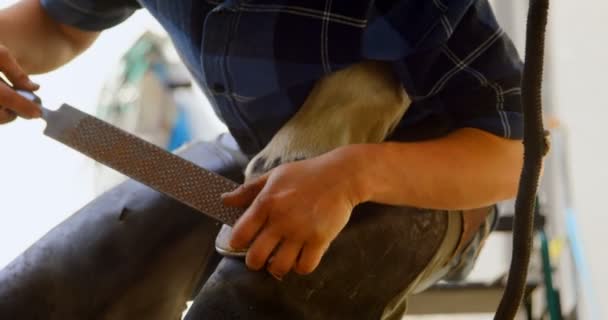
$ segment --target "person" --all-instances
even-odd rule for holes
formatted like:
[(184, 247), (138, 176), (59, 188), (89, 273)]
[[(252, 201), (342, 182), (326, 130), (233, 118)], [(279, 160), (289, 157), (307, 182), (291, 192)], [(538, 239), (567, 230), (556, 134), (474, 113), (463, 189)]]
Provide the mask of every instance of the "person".
[[(143, 6), (166, 28), (187, 67), (206, 93), (219, 117), (231, 132), (214, 142), (233, 156), (236, 149), (248, 160), (263, 148), (284, 123), (298, 110), (318, 78), (367, 59), (387, 63), (413, 102), (387, 142), (344, 147), (317, 157), (279, 166), (254, 183), (246, 184), (224, 197), (226, 205), (271, 208), (266, 214), (238, 221), (230, 243), (235, 247), (251, 246), (245, 261), (230, 258), (172, 262), (197, 265), (196, 277), (189, 279), (186, 296), (199, 292), (188, 318), (301, 319), (397, 319), (404, 313), (406, 297), (467, 264), (466, 256), (476, 256), (496, 217), (492, 204), (515, 196), (522, 164), (522, 118), (519, 82), (523, 65), (509, 37), (499, 27), (487, 0), (284, 1), (23, 0), (0, 12), (0, 69), (17, 89), (37, 90), (29, 75), (53, 71), (85, 51), (103, 30), (119, 24)], [(28, 119), (40, 117), (40, 109), (4, 85), (0, 85), (0, 122), (10, 122), (17, 116)], [(69, 233), (56, 234), (51, 246), (87, 236), (84, 230), (67, 227), (71, 220), (64, 222)], [(19, 305), (24, 299), (11, 296), (26, 287), (12, 278), (12, 283), (1, 296), (10, 296), (10, 305)], [(74, 302), (65, 305), (53, 300), (53, 314), (74, 315)], [(159, 305), (154, 311), (137, 317), (162, 319)], [(206, 220), (206, 232), (216, 235), (219, 227)], [(93, 205), (77, 219), (102, 212)], [(142, 245), (142, 233), (131, 232), (132, 241)], [(114, 197), (134, 186), (119, 186)], [(272, 230), (271, 236), (260, 237), (264, 230)], [(151, 296), (135, 289), (133, 295)], [(137, 212), (164, 210), (128, 209)], [(141, 228), (157, 228), (145, 222)], [(99, 251), (104, 244), (90, 245)], [(102, 223), (94, 232), (104, 232)], [(0, 283), (11, 278), (0, 275)], [(366, 214), (353, 213), (356, 207)], [(113, 267), (96, 259), (105, 268)], [(98, 254), (80, 250), (78, 254)], [(89, 272), (80, 264), (79, 272)], [(253, 271), (266, 268), (267, 273)], [(373, 203), (385, 205), (382, 210)]]

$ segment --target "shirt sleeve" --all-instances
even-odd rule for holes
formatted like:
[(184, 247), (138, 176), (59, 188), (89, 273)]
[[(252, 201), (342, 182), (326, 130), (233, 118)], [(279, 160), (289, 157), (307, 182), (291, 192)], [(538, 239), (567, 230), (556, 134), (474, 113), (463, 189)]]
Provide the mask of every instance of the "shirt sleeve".
[[(394, 70), (413, 102), (396, 131), (395, 137), (407, 136), (422, 123), (440, 123), (443, 128), (450, 131), (466, 127), (477, 128), (510, 139), (523, 139), (523, 117), (520, 96), (520, 82), (523, 66), (518, 53), (508, 36), (503, 32), (496, 20), (487, 0), (469, 1), (413, 1), (402, 0), (403, 7), (394, 6), (372, 18), (363, 49), (366, 57), (391, 62)], [(412, 10), (411, 3), (418, 3), (419, 21), (411, 25), (402, 22), (414, 19), (401, 19)], [(387, 39), (379, 43), (377, 33), (391, 38), (391, 46), (383, 46)]]
[(100, 31), (114, 26), (125, 20), (141, 7), (136, 0), (40, 0), (41, 4), (48, 14), (58, 22), (84, 30), (91, 31)]

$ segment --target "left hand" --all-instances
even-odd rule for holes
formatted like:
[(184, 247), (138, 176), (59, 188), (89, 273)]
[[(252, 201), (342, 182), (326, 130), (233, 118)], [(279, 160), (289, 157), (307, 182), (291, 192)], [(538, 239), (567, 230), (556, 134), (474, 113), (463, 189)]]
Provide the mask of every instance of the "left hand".
[(340, 148), (318, 157), (284, 164), (222, 196), (225, 205), (237, 207), (248, 208), (234, 226), (230, 246), (239, 249), (249, 247), (245, 262), (250, 269), (258, 270), (265, 266), (275, 278), (280, 279), (292, 270), (300, 274), (309, 274), (318, 266), (322, 257), (332, 242), (347, 223), (354, 207), (361, 202), (355, 177), (358, 173), (355, 163)]

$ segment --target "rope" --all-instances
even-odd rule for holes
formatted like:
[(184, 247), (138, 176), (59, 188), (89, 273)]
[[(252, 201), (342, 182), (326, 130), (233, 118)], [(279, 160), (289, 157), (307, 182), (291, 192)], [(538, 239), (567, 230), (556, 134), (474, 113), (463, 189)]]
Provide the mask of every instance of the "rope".
[(543, 157), (547, 153), (548, 146), (542, 120), (542, 104), (541, 97), (545, 34), (549, 4), (549, 0), (530, 0), (527, 23), (525, 62), (522, 80), (522, 100), (524, 115), (524, 162), (515, 207), (515, 213), (513, 225), (513, 251), (507, 284), (494, 319), (499, 320), (510, 320), (514, 318), (521, 303), (525, 290), (533, 233), (535, 201), (538, 187)]

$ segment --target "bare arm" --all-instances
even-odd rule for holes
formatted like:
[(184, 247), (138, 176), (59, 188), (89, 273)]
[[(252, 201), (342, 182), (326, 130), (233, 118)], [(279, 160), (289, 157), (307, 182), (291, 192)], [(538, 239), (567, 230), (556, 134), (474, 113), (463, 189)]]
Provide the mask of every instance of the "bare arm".
[(6, 9), (0, 11), (0, 44), (7, 48), (27, 74), (36, 74), (51, 71), (67, 63), (90, 46), (100, 33), (83, 31), (54, 21), (47, 15), (38, 0), (23, 0)]
[[(356, 144), (335, 149), (318, 157), (284, 164), (224, 195), (225, 205), (247, 208), (234, 227), (230, 245), (235, 248), (245, 248), (250, 246), (246, 261), (250, 268), (257, 270), (264, 266), (275, 245), (280, 242), (295, 244), (278, 250), (267, 269), (279, 279), (293, 267), (297, 273), (306, 274), (314, 270), (329, 246), (348, 221), (353, 208), (361, 202), (371, 201), (379, 203), (449, 210), (479, 208), (513, 197), (516, 193), (523, 160), (523, 146), (521, 141), (504, 139), (477, 129), (464, 128), (438, 139), (421, 142), (387, 142), (376, 144)], [(297, 244), (301, 245), (302, 254), (295, 263), (300, 248)]]
[(424, 142), (406, 143), (389, 142), (380, 144), (351, 146), (345, 148), (344, 154), (352, 153), (353, 159), (357, 159), (358, 167), (358, 191), (362, 200), (397, 205), (407, 205), (428, 208), (452, 210), (477, 208), (514, 197), (517, 191), (523, 160), (523, 146), (521, 141), (504, 139), (477, 129), (466, 128), (458, 130), (443, 138)]
[[(65, 64), (89, 47), (98, 36), (99, 32), (87, 32), (58, 23), (48, 16), (38, 0), (23, 0), (8, 8), (0, 11), (0, 70), (12, 84), (15, 88), (32, 91), (38, 90), (38, 86), (29, 80), (29, 75), (51, 71)], [(0, 124), (12, 121), (17, 115), (26, 118), (35, 118), (40, 116), (40, 110), (35, 104), (23, 98), (2, 82), (0, 85)]]

